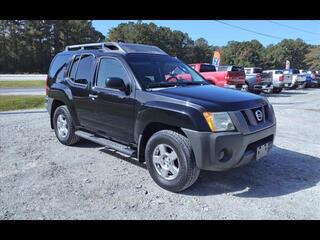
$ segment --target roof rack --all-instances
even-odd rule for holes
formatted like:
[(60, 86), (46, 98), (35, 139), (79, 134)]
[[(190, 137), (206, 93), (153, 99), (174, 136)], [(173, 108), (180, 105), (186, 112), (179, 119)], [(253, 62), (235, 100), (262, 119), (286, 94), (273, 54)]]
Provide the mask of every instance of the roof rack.
[(66, 46), (65, 51), (71, 51), (97, 49), (101, 49), (107, 51), (116, 51), (125, 53), (125, 52), (117, 43), (113, 42), (103, 42), (99, 43), (93, 43), (74, 45)]
[(86, 50), (101, 49), (104, 51), (110, 52), (127, 53), (148, 53), (157, 54), (168, 55), (164, 51), (157, 47), (152, 45), (138, 44), (129, 43), (115, 42), (102, 42), (98, 43), (93, 43), (74, 45), (67, 46), (64, 51), (71, 51)]

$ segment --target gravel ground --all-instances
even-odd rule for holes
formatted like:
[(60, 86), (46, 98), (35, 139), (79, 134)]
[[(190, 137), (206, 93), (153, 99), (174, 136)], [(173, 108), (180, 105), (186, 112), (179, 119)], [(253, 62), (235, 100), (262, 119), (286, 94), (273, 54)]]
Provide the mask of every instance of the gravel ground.
[(199, 179), (192, 187), (180, 194), (171, 193), (160, 188), (153, 182), (146, 169), (145, 165), (105, 150), (98, 145), (85, 141), (74, 147), (68, 147), (59, 143), (49, 125), (49, 118), (47, 112), (35, 111), (26, 113), (0, 114), (0, 219), (320, 219), (320, 89), (286, 91), (278, 95), (270, 95), (269, 100), (273, 103), (278, 123), (275, 145), (269, 155), (259, 161), (240, 168), (224, 172), (201, 172)]

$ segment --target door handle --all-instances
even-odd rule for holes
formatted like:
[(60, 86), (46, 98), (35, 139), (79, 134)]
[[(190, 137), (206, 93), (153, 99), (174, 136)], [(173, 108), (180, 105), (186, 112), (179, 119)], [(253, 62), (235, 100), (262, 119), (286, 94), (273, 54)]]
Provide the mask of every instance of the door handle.
[(90, 94), (89, 93), (89, 98), (90, 98), (94, 99), (98, 97), (98, 95)]

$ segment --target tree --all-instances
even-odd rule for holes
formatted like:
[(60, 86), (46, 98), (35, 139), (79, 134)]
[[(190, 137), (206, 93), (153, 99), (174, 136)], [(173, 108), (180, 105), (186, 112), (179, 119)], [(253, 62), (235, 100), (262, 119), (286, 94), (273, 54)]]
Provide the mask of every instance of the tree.
[(316, 46), (311, 48), (309, 53), (306, 54), (305, 58), (305, 62), (310, 70), (320, 70), (320, 46)]
[(261, 65), (263, 51), (264, 49), (262, 44), (256, 40), (251, 40), (253, 41), (246, 41), (242, 42), (234, 41), (230, 41), (226, 46), (221, 49), (221, 64), (239, 65), (244, 67), (259, 66)]
[(285, 68), (285, 64), (286, 60), (290, 60), (290, 66), (296, 68), (301, 69), (305, 69), (307, 66), (305, 62), (305, 56), (310, 50), (310, 45), (306, 44), (303, 40), (299, 39), (294, 40), (292, 39), (285, 39), (275, 45), (270, 45), (265, 49), (264, 60), (263, 60), (265, 68)]
[(48, 70), (50, 62), (55, 54), (63, 50), (66, 45), (92, 42), (103, 41), (105, 36), (92, 27), (92, 21), (84, 20), (0, 20), (0, 73), (6, 73), (37, 72), (46, 73)]
[(108, 33), (106, 37), (108, 41), (120, 41), (132, 43), (149, 44), (157, 46), (172, 56), (175, 56), (184, 61), (188, 63), (196, 62), (209, 61), (211, 53), (210, 47), (205, 39), (199, 39), (194, 42), (187, 34), (180, 31), (173, 31), (167, 27), (159, 27), (153, 23), (148, 23), (150, 24), (140, 22), (136, 23), (131, 21), (131, 22), (119, 24), (117, 27), (111, 29)]

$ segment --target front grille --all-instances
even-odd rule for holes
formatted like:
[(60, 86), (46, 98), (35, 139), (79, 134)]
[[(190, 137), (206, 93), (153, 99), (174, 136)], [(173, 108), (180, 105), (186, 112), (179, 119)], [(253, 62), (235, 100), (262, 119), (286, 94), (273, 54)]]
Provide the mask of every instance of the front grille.
[(240, 111), (243, 116), (248, 126), (256, 126), (262, 124), (263, 124), (268, 120), (269, 120), (270, 115), (269, 110), (267, 105), (264, 105), (264, 106), (256, 108), (244, 110)]

